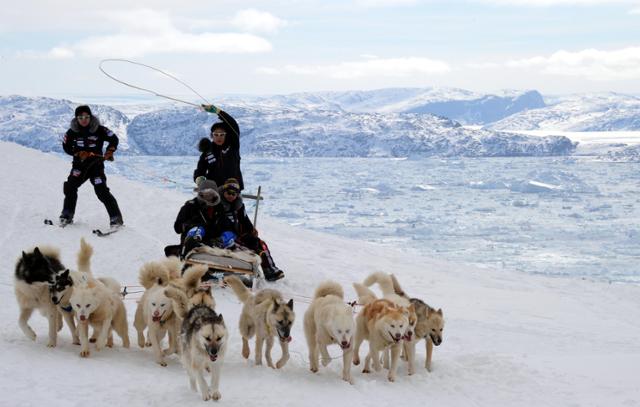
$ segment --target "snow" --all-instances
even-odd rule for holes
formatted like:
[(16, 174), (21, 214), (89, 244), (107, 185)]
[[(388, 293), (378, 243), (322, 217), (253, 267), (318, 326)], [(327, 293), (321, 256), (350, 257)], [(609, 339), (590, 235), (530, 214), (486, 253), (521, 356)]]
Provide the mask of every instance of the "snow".
[[(254, 366), (240, 357), (241, 342), (237, 327), (240, 305), (230, 291), (215, 291), (219, 311), (223, 313), (232, 334), (221, 381), (222, 405), (358, 406), (368, 404), (414, 406), (428, 404), (443, 406), (478, 405), (504, 406), (523, 405), (567, 406), (640, 405), (637, 377), (640, 373), (640, 326), (637, 321), (640, 287), (629, 284), (612, 284), (572, 278), (553, 278), (468, 266), (425, 257), (397, 249), (292, 227), (265, 215), (258, 220), (261, 233), (271, 247), (277, 263), (288, 273), (286, 279), (272, 285), (296, 299), (297, 320), (293, 328), (292, 360), (280, 371)], [(177, 240), (170, 227), (179, 207), (189, 196), (174, 190), (155, 188), (111, 175), (108, 182), (124, 213), (126, 228), (111, 237), (97, 239), (89, 230), (107, 223), (106, 214), (90, 187), (84, 186), (80, 192), (76, 223), (65, 230), (43, 225), (41, 219), (58, 214), (62, 199), (61, 185), (69, 169), (68, 161), (2, 141), (0, 169), (8, 176), (0, 186), (2, 266), (7, 271), (0, 287), (4, 290), (0, 336), (3, 352), (1, 368), (0, 405), (43, 406), (202, 405), (198, 395), (189, 390), (186, 374), (174, 355), (165, 369), (155, 364), (150, 351), (116, 346), (81, 360), (65, 326), (56, 349), (45, 348), (46, 320), (35, 313), (30, 322), (39, 336), (34, 344), (17, 327), (18, 308), (11, 289), (14, 263), (22, 250), (44, 243), (60, 247), (64, 264), (73, 268), (80, 238), (85, 236), (96, 249), (92, 264), (95, 275), (113, 277), (126, 284), (136, 284), (138, 269), (144, 262), (162, 257), (162, 247)], [(350, 284), (377, 270), (395, 273), (407, 291), (444, 310), (447, 322), (443, 344), (435, 349), (432, 373), (419, 369), (416, 375), (407, 378), (404, 364), (395, 383), (388, 383), (382, 373), (365, 375), (355, 368), (353, 387), (339, 380), (340, 360), (316, 374), (309, 373), (301, 321), (307, 305), (304, 300), (318, 283), (331, 277), (343, 285), (348, 299), (355, 298)], [(132, 326), (135, 301), (126, 300), (131, 339), (135, 332)], [(419, 346), (418, 361), (424, 362), (424, 348)], [(329, 353), (339, 356), (335, 346)]]

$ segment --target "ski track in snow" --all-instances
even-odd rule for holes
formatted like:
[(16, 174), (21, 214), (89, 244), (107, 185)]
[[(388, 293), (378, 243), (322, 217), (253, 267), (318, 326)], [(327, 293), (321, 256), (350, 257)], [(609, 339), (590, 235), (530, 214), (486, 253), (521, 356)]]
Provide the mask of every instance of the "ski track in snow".
[[(316, 284), (331, 277), (343, 285), (348, 300), (356, 298), (351, 285), (373, 271), (395, 272), (406, 291), (444, 310), (447, 322), (443, 344), (435, 349), (432, 373), (422, 368), (425, 355), (423, 343), (418, 346), (417, 374), (409, 378), (402, 362), (396, 383), (389, 383), (383, 373), (362, 374), (359, 367), (353, 367), (354, 386), (340, 381), (340, 358), (316, 374), (309, 373), (302, 321), (307, 304), (296, 300), (291, 361), (279, 371), (245, 361), (240, 356), (241, 341), (237, 326), (241, 305), (230, 291), (215, 290), (216, 301), (230, 331), (230, 341), (222, 372), (220, 405), (339, 406), (381, 405), (496, 406), (614, 406), (640, 406), (640, 392), (636, 383), (640, 373), (640, 326), (637, 315), (640, 304), (640, 287), (629, 284), (609, 284), (576, 279), (554, 278), (478, 268), (426, 258), (387, 247), (295, 228), (264, 216), (259, 220), (261, 234), (270, 245), (277, 263), (288, 277), (272, 285), (288, 295), (311, 296)], [(112, 277), (126, 284), (137, 284), (138, 269), (144, 262), (161, 258), (163, 246), (179, 240), (171, 227), (180, 205), (191, 196), (144, 185), (111, 175), (108, 182), (122, 209), (127, 227), (113, 236), (97, 239), (90, 231), (107, 225), (107, 214), (88, 184), (80, 188), (76, 224), (64, 229), (43, 225), (44, 217), (55, 218), (62, 204), (62, 184), (71, 166), (67, 161), (8, 143), (0, 143), (1, 168), (6, 177), (1, 186), (2, 268), (6, 271), (0, 285), (4, 306), (1, 311), (0, 334), (2, 349), (0, 396), (1, 406), (93, 406), (202, 405), (201, 397), (189, 389), (187, 376), (175, 355), (168, 358), (169, 367), (155, 365), (150, 349), (122, 349), (116, 336), (114, 349), (94, 350), (89, 359), (81, 359), (65, 325), (55, 349), (46, 348), (46, 320), (35, 312), (30, 323), (38, 335), (35, 343), (26, 338), (17, 325), (18, 308), (12, 290), (14, 266), (20, 251), (41, 243), (60, 247), (63, 264), (74, 269), (80, 238), (84, 236), (96, 248), (91, 264), (94, 275)], [(130, 339), (136, 338), (132, 324), (136, 303), (126, 299)], [(335, 346), (328, 348), (333, 357), (341, 354)]]

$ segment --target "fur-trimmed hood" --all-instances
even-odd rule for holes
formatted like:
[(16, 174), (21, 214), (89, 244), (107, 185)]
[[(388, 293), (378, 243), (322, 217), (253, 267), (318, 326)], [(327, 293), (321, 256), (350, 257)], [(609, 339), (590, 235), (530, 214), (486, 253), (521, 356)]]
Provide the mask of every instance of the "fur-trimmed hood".
[[(90, 124), (89, 124), (88, 128), (90, 133), (95, 133), (99, 128), (101, 124), (99, 118), (95, 116), (91, 116)], [(70, 126), (71, 130), (79, 134), (82, 130), (84, 128), (80, 126), (76, 118), (74, 117), (71, 121)]]

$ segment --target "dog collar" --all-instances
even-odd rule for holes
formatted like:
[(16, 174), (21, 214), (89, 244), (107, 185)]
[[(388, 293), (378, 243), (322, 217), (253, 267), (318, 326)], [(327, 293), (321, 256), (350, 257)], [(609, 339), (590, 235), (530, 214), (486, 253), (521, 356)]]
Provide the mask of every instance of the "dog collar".
[(65, 307), (61, 306), (60, 307), (63, 311), (68, 312), (72, 312), (72, 307), (73, 306), (69, 305)]

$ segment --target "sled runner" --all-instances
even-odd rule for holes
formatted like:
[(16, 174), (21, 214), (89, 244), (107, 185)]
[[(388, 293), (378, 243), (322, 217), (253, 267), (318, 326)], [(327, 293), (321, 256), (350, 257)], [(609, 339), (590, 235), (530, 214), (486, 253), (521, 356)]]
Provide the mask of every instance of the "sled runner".
[(197, 265), (201, 264), (206, 265), (209, 269), (203, 278), (203, 281), (208, 281), (221, 282), (226, 275), (235, 275), (241, 279), (247, 286), (251, 287), (258, 282), (264, 281), (264, 276), (261, 267), (261, 257), (247, 249), (241, 249), (231, 250), (203, 245), (192, 249), (184, 258), (185, 263), (191, 265)]

